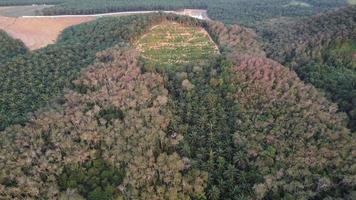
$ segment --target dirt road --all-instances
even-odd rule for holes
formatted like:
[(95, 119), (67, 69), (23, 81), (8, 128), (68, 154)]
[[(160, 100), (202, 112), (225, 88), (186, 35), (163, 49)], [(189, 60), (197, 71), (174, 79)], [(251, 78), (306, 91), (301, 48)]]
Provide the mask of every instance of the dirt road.
[(105, 13), (101, 14), (83, 15), (64, 15), (44, 16), (22, 16), (22, 18), (42, 18), (40, 19), (47, 18), (71, 18), (90, 17), (96, 17), (115, 16), (124, 16), (138, 14), (159, 13), (157, 12), (170, 13), (181, 15), (184, 15), (204, 20), (210, 20), (207, 14), (207, 10), (197, 9), (183, 9), (185, 10), (175, 11), (157, 11), (159, 10), (151, 11), (135, 11), (121, 12)]

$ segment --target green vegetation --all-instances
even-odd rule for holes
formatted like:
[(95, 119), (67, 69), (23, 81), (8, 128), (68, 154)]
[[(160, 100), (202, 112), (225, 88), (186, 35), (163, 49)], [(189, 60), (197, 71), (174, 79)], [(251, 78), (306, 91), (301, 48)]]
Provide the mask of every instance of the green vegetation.
[(206, 7), (205, 0), (175, 0), (171, 1), (161, 0), (132, 0), (134, 1), (126, 0), (105, 0), (99, 2), (95, 0), (65, 0), (55, 8), (48, 9), (46, 14), (50, 15), (61, 14), (89, 14), (111, 12), (129, 11), (146, 10), (173, 10), (187, 8), (202, 8)]
[(356, 39), (351, 39), (353, 40), (348, 40), (340, 42), (335, 42), (327, 48), (324, 55), (325, 59), (330, 59), (329, 63), (330, 62), (334, 62), (334, 65), (339, 66), (339, 65), (343, 65), (348, 68), (352, 69), (352, 68), (356, 69), (356, 56), (355, 58), (356, 50)]
[(354, 6), (326, 13), (301, 22), (294, 23), (275, 26), (270, 26), (268, 31), (261, 32), (262, 37), (267, 40), (266, 51), (268, 56), (295, 70), (300, 78), (305, 81), (324, 91), (331, 100), (339, 104), (340, 110), (347, 113), (349, 117), (349, 128), (356, 131), (356, 117), (355, 113), (356, 103), (356, 70), (354, 58), (355, 46), (355, 30), (356, 22), (354, 16), (356, 16), (356, 7)]
[(5, 32), (0, 30), (0, 68), (2, 67), (1, 65), (5, 63), (8, 60), (14, 57), (19, 55), (24, 54), (28, 51), (27, 50), (23, 43), (19, 40), (16, 40), (12, 38)]
[(43, 15), (42, 10), (45, 8), (51, 7), (53, 5), (33, 5), (29, 6), (25, 5), (26, 6), (21, 6), (17, 5), (17, 6), (4, 7), (0, 7), (0, 16), (13, 17), (29, 16), (38, 15)]
[[(111, 199), (115, 197), (129, 199), (184, 199), (204, 197), (204, 186), (207, 174), (198, 170), (189, 168), (189, 161), (181, 157), (175, 150), (180, 137), (172, 138), (168, 131), (168, 127), (173, 114), (168, 107), (168, 93), (163, 84), (163, 78), (161, 74), (150, 72), (141, 72), (138, 61), (139, 57), (135, 50), (116, 47), (110, 50), (97, 54), (98, 61), (88, 69), (73, 83), (77, 86), (82, 85), (89, 88), (96, 88), (85, 93), (79, 93), (74, 90), (69, 90), (62, 100), (63, 104), (40, 114), (23, 127), (13, 126), (0, 134), (0, 194), (6, 199), (18, 199), (22, 198), (31, 199), (55, 199), (57, 195), (69, 198), (78, 198), (78, 192), (89, 199)], [(120, 110), (124, 114), (120, 117), (106, 117), (114, 110)], [(22, 156), (33, 151), (38, 152), (30, 157)], [(22, 146), (13, 145), (15, 141)]]
[(25, 5), (30, 5), (37, 4), (35, 5), (44, 4), (55, 4), (62, 3), (66, 0), (0, 0), (0, 6), (8, 6)]
[(203, 62), (217, 54), (218, 50), (213, 42), (209, 37), (209, 36), (204, 29), (188, 26), (183, 26), (177, 23), (173, 23), (165, 22), (165, 23), (154, 26), (151, 31), (138, 40), (136, 44), (137, 48), (142, 52), (142, 56), (149, 62), (150, 68), (161, 66), (161, 69), (173, 67), (178, 67), (188, 63), (195, 64)]
[[(236, 25), (227, 26), (222, 23), (166, 14), (154, 14), (115, 18), (107, 18), (69, 28), (61, 36), (58, 43), (37, 51), (13, 57), (0, 68), (0, 92), (1, 117), (7, 120), (0, 134), (0, 196), (4, 199), (72, 199), (80, 200), (123, 199), (235, 200), (250, 199), (262, 200), (311, 199), (353, 199), (356, 186), (354, 157), (355, 135), (347, 127), (347, 116), (314, 87), (304, 82), (310, 82), (325, 90), (329, 98), (340, 103), (353, 103), (354, 76), (354, 17), (355, 7), (350, 7), (285, 26), (281, 24), (260, 31), (267, 43), (264, 52), (255, 31)], [(203, 29), (208, 33), (219, 48), (219, 54), (207, 57), (200, 63), (202, 57), (214, 54), (214, 46), (208, 37), (196, 31)], [(175, 46), (174, 50), (163, 48), (154, 50), (152, 45), (168, 43)], [(166, 56), (168, 49), (174, 59), (183, 59), (172, 63)], [(266, 55), (286, 64), (290, 69), (270, 59)], [(184, 51), (197, 53), (188, 56), (180, 55)], [(26, 117), (28, 112), (32, 112), (31, 118)], [(204, 46), (199, 52), (197, 46)]]
[(65, 191), (71, 188), (73, 189), (77, 189), (80, 194), (84, 197), (89, 200), (99, 200), (97, 199), (107, 200), (114, 199), (117, 195), (117, 190), (113, 186), (121, 184), (123, 180), (124, 176), (124, 171), (117, 169), (109, 164), (99, 156), (99, 158), (91, 160), (79, 165), (65, 166), (63, 171), (58, 182), (61, 189)]
[[(94, 61), (97, 52), (119, 43), (125, 46), (124, 42), (128, 42), (133, 38), (142, 34), (151, 23), (153, 23), (154, 19), (159, 20), (163, 16), (157, 15), (152, 15), (148, 16), (135, 16), (115, 18), (108, 18), (70, 28), (64, 31), (57, 43), (36, 51), (15, 57), (0, 67), (0, 92), (0, 130), (14, 123), (25, 123), (28, 119), (29, 113), (33, 112), (46, 105), (56, 97), (61, 95), (64, 88), (71, 87), (71, 81), (78, 76), (82, 68), (86, 67)], [(151, 17), (152, 21), (148, 21)]]
[(68, 0), (63, 3), (53, 8), (46, 9), (45, 14), (51, 15), (56, 14), (88, 14), (104, 12), (130, 11), (133, 10), (175, 10), (185, 8), (195, 8), (206, 9), (208, 10), (208, 14), (212, 19), (222, 21), (230, 24), (235, 23), (257, 27), (258, 27), (258, 23), (273, 18), (282, 17), (291, 17), (295, 18), (304, 16), (308, 16), (332, 8), (343, 6), (347, 4), (347, 0), (313, 0), (306, 2), (310, 5), (309, 7), (297, 6), (284, 6), (291, 2), (291, 0), (222, 0), (218, 1), (214, 0), (175, 0), (171, 1), (159, 0), (107, 0), (103, 1), (87, 0)]
[(62, 3), (67, 0), (0, 0), (0, 6), (10, 6), (25, 5), (42, 4), (57, 4)]
[[(63, 199), (212, 199), (351, 199), (356, 184), (353, 178), (353, 135), (345, 126), (346, 116), (313, 87), (302, 82), (294, 72), (267, 58), (251, 30), (238, 26), (227, 27), (217, 22), (204, 22), (193, 19), (171, 15), (145, 15), (140, 17), (116, 18), (106, 19), (68, 29), (60, 40), (65, 41), (75, 36), (82, 43), (90, 43), (100, 38), (103, 43), (113, 36), (132, 43), (141, 38), (156, 32), (152, 27), (163, 22), (175, 27), (177, 23), (186, 30), (204, 27), (220, 48), (221, 54), (208, 58), (208, 62), (188, 62), (172, 67), (163, 63), (154, 66), (148, 62), (141, 62), (139, 51), (123, 44), (96, 54), (96, 62), (88, 68), (83, 70), (63, 96), (22, 126), (15, 125), (7, 128), (0, 135), (0, 193), (4, 198), (53, 199), (59, 196)], [(340, 44), (329, 51), (333, 54), (350, 49), (350, 45)], [(168, 37), (154, 38), (158, 44), (165, 42)], [(116, 27), (127, 21), (126, 29), (122, 30)], [(128, 30), (138, 31), (128, 35)]]
[(63, 88), (70, 86), (70, 81), (77, 76), (81, 68), (85, 67), (93, 61), (92, 57), (95, 51), (91, 52), (91, 57), (87, 46), (79, 44), (57, 44), (35, 52), (18, 56), (1, 66), (0, 71), (0, 80), (2, 83), (0, 87), (1, 92), (0, 97), (0, 130), (14, 123), (23, 123), (27, 121), (29, 113), (35, 111), (41, 107), (46, 105), (53, 97), (60, 95)]
[[(342, 158), (344, 164), (337, 166), (332, 162), (321, 160), (327, 159), (322, 153), (325, 149), (329, 154), (348, 152), (352, 146), (349, 132), (343, 128), (342, 116), (337, 116), (337, 121), (331, 120), (336, 113), (326, 113), (321, 107), (333, 107), (314, 89), (303, 85), (295, 75), (276, 63), (263, 58), (249, 57), (238, 60), (242, 63), (236, 67), (223, 61), (197, 71), (186, 69), (187, 79), (191, 81), (195, 88), (186, 93), (184, 88), (180, 89), (181, 80), (172, 75), (172, 91), (177, 118), (172, 123), (172, 129), (179, 133), (185, 133), (183, 141), (179, 144), (181, 153), (192, 160), (192, 166), (209, 173), (209, 178), (205, 191), (208, 199), (233, 199), (237, 197), (241, 199), (282, 199), (286, 198), (305, 199), (318, 196), (328, 197), (348, 196), (352, 186), (345, 188), (333, 187), (329, 180), (348, 179), (343, 175), (345, 171), (336, 169), (340, 169), (342, 165), (352, 162), (350, 155)], [(331, 138), (341, 133), (340, 144), (333, 148), (334, 143)], [(310, 176), (316, 176), (321, 171), (325, 172), (324, 177), (313, 181)], [(313, 188), (322, 183), (326, 185), (325, 190), (318, 192)], [(305, 103), (310, 100), (314, 102), (313, 106), (306, 108)], [(313, 149), (320, 145), (324, 147), (318, 152)], [(296, 142), (296, 140), (307, 141), (307, 144)], [(222, 74), (216, 73), (218, 69), (223, 69)], [(300, 101), (294, 98), (299, 95)], [(319, 131), (325, 133), (318, 136)], [(327, 140), (333, 144), (329, 146)], [(330, 127), (324, 130), (323, 126)], [(288, 86), (293, 89), (284, 88)], [(303, 116), (306, 111), (308, 115)], [(331, 135), (325, 134), (329, 131)], [(329, 119), (324, 121), (325, 117)]]
[(355, 56), (356, 52), (356, 40), (347, 40), (340, 42), (334, 42), (329, 46), (323, 49), (321, 58), (315, 58), (316, 62), (305, 65), (296, 70), (306, 81), (311, 83), (315, 86), (323, 89), (328, 92), (328, 97), (339, 104), (340, 108), (344, 111), (348, 113), (350, 119), (349, 126), (352, 130), (356, 130), (356, 60)]
[(56, 6), (43, 10), (45, 15), (72, 14), (88, 14), (125, 11), (152, 10), (176, 10), (186, 8), (190, 8), (207, 9), (211, 19), (222, 21), (229, 24), (240, 24), (258, 28), (260, 23), (270, 19), (282, 17), (289, 17), (295, 19), (301, 17), (308, 16), (334, 8), (344, 6), (348, 4), (348, 0), (312, 0), (304, 1), (282, 0), (218, 0), (158, 0), (99, 0), (41, 0), (0, 0), (0, 5), (15, 4), (26, 4), (39, 3), (56, 4)]

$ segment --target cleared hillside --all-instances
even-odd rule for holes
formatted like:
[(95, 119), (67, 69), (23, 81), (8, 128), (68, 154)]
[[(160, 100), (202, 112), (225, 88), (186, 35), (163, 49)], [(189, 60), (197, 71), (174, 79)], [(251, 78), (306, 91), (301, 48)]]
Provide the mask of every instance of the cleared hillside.
[(206, 31), (202, 28), (186, 26), (170, 22), (165, 22), (152, 27), (148, 33), (142, 36), (135, 44), (135, 45), (139, 50), (144, 58), (148, 61), (148, 65), (153, 67), (162, 66), (163, 68), (172, 67), (178, 67), (185, 64), (197, 64), (203, 62), (217, 54), (219, 50)]

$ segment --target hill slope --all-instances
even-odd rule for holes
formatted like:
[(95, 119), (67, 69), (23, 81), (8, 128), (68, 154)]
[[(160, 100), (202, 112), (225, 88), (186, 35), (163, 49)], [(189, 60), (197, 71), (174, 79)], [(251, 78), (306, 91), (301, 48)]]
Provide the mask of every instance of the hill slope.
[[(338, 111), (336, 105), (331, 103), (311, 85), (305, 85), (294, 72), (267, 58), (256, 40), (256, 35), (250, 30), (237, 26), (226, 27), (219, 22), (207, 22), (171, 15), (147, 15), (145, 16), (103, 20), (69, 29), (62, 37), (61, 41), (79, 42), (83, 44), (95, 44), (101, 40), (103, 49), (117, 41), (125, 43), (96, 54), (95, 63), (82, 71), (79, 76), (73, 77), (73, 85), (64, 92), (59, 94), (65, 94), (50, 106), (37, 113), (26, 124), (10, 126), (0, 133), (0, 194), (6, 199), (58, 199), (228, 199), (338, 199), (351, 199), (356, 185), (353, 158), (354, 135), (346, 128), (346, 116)], [(192, 61), (175, 67), (164, 65), (153, 66), (128, 44), (134, 43), (153, 26), (169, 20), (193, 28), (204, 27), (219, 46), (221, 54), (201, 63)], [(125, 22), (126, 27), (122, 29), (118, 25)], [(53, 78), (61, 81), (61, 75)], [(167, 66), (163, 71), (161, 66)]]
[(353, 56), (356, 52), (354, 48), (356, 39), (356, 6), (354, 6), (315, 16), (312, 18), (304, 21), (286, 25), (271, 27), (269, 31), (262, 33), (262, 35), (267, 41), (266, 51), (268, 56), (278, 61), (295, 70), (301, 79), (326, 92), (330, 99), (338, 103), (342, 111), (347, 112), (350, 118), (349, 127), (355, 130), (356, 126), (356, 117), (355, 113), (356, 103), (356, 64)]
[(7, 60), (14, 57), (19, 55), (24, 54), (28, 51), (27, 50), (23, 43), (21, 41), (17, 40), (14, 39), (9, 36), (3, 31), (0, 30), (0, 65), (4, 63)]
[[(166, 18), (186, 19), (187, 18), (173, 15), (155, 14), (149, 15), (131, 16), (116, 18), (107, 18), (69, 28), (63, 32), (56, 44), (47, 47), (27, 54), (21, 55), (11, 60), (0, 68), (0, 80), (2, 83), (0, 86), (0, 105), (0, 130), (12, 124), (25, 122), (28, 118), (28, 114), (34, 112), (49, 103), (57, 96), (62, 94), (64, 88), (71, 87), (71, 81), (77, 77), (81, 69), (85, 68), (95, 60), (95, 54), (100, 51), (118, 44), (125, 46), (131, 41), (145, 32), (151, 25), (159, 22)], [(193, 23), (197, 23), (196, 19), (188, 19)]]

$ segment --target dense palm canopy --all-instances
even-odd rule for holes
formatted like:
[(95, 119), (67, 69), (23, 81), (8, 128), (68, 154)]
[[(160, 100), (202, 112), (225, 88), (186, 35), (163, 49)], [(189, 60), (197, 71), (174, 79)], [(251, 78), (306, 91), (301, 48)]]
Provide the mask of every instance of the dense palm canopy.
[[(28, 54), (16, 56), (1, 67), (1, 105), (1, 119), (6, 119), (0, 138), (0, 194), (7, 199), (174, 199), (351, 199), (355, 189), (354, 159), (354, 136), (347, 127), (347, 115), (339, 111), (337, 105), (331, 102), (314, 87), (301, 81), (297, 73), (268, 58), (254, 31), (240, 26), (226, 26), (222, 23), (212, 21), (208, 22), (180, 16), (160, 14), (146, 15), (104, 19), (70, 28), (63, 33), (58, 43)], [(132, 45), (152, 27), (161, 23), (177, 23), (183, 26), (204, 28), (219, 47), (219, 55), (209, 57), (207, 62), (187, 62), (176, 68), (152, 67)], [(333, 55), (340, 51), (329, 51)]]

